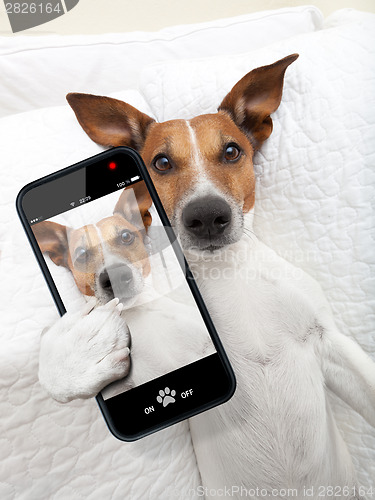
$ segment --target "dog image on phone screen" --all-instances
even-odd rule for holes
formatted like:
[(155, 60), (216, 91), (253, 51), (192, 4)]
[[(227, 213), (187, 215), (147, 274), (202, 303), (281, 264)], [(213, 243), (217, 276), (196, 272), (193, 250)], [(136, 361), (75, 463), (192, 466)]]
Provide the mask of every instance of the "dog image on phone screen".
[[(106, 97), (70, 93), (67, 98), (80, 124), (92, 140), (104, 146), (131, 146), (141, 154), (170, 220), (175, 228), (209, 311), (229, 357), (237, 378), (237, 390), (230, 402), (190, 419), (191, 434), (203, 485), (215, 491), (234, 485), (265, 490), (270, 497), (275, 489), (295, 488), (301, 500), (304, 488), (311, 488), (313, 498), (318, 498), (319, 488), (330, 486), (337, 488), (339, 498), (360, 499), (355, 471), (348, 449), (337, 427), (327, 396), (327, 390), (332, 391), (375, 427), (375, 365), (359, 346), (336, 328), (330, 308), (318, 283), (302, 271), (296, 273), (294, 267), (257, 239), (252, 224), (255, 195), (254, 155), (272, 132), (272, 116), (281, 102), (285, 70), (299, 57), (295, 53), (270, 65), (253, 69), (238, 82), (219, 104), (217, 113), (200, 115), (188, 120), (177, 119), (161, 123), (124, 102)], [(51, 327), (41, 345), (42, 382), (54, 398), (70, 392), (67, 386), (45, 382), (54, 379), (59, 353), (51, 340), (68, 333), (93, 315), (98, 319), (103, 312), (98, 308), (74, 321), (75, 327), (64, 318)], [(100, 322), (95, 321), (91, 334), (100, 335)], [(96, 394), (91, 386), (84, 388), (86, 398)], [(116, 312), (111, 312), (106, 320), (116, 325)], [(82, 358), (86, 349), (83, 342), (76, 346)], [(74, 354), (65, 348), (65, 361)], [(219, 271), (220, 279), (213, 279), (214, 271)], [(80, 379), (72, 370), (70, 379)], [(55, 360), (51, 367), (47, 359)]]
[[(152, 221), (151, 210), (152, 201), (144, 182), (141, 181), (123, 190), (113, 209), (113, 215), (75, 229), (47, 219), (31, 227), (42, 252), (48, 255), (55, 266), (65, 267), (73, 277), (77, 288), (86, 298), (95, 297), (85, 307), (87, 314), (98, 305), (103, 317), (99, 322), (102, 328), (100, 337), (91, 336), (92, 327), (88, 326), (70, 337), (72, 351), (85, 337), (87, 350), (85, 361), (72, 358), (72, 362), (79, 366), (81, 385), (85, 385), (90, 377), (95, 386), (98, 382), (98, 374), (90, 370), (93, 357), (98, 356), (97, 363), (103, 365), (103, 370), (107, 368), (105, 389), (101, 391), (103, 398), (107, 399), (183, 366), (214, 352), (203, 323), (192, 304), (186, 288), (180, 286), (184, 281), (174, 273), (173, 289), (160, 292), (160, 284), (164, 273), (171, 273), (173, 269), (161, 269), (156, 264), (158, 257), (153, 250), (168, 252), (168, 240), (161, 227), (151, 229)], [(179, 315), (182, 321), (172, 330), (168, 327), (172, 320), (171, 313)], [(115, 329), (106, 316), (115, 314)], [(106, 342), (107, 348), (105, 358), (99, 342)], [(78, 219), (75, 211), (69, 211), (70, 219)], [(109, 384), (117, 378), (116, 373), (121, 373), (122, 380)], [(77, 383), (72, 383), (75, 398), (78, 390)], [(114, 357), (115, 362), (112, 370), (107, 369)], [(88, 322), (93, 321), (95, 315), (87, 315)], [(132, 321), (141, 315), (145, 319), (141, 321)], [(74, 398), (66, 393), (60, 399)], [(52, 265), (50, 269), (53, 276), (56, 270)], [(100, 390), (105, 386), (100, 379)], [(95, 202), (103, 204), (106, 199)], [(125, 314), (127, 322), (121, 319)], [(153, 281), (159, 285), (153, 287)], [(110, 348), (116, 346), (115, 352)], [(83, 354), (78, 350), (77, 355)]]
[(56, 265), (66, 267), (72, 274), (78, 289), (86, 296), (95, 296), (100, 303), (104, 304), (115, 297), (113, 287), (118, 292), (116, 295), (124, 305), (132, 304), (143, 289), (144, 279), (150, 274), (150, 265), (147, 251), (144, 244), (144, 237), (152, 221), (149, 209), (152, 203), (143, 181), (134, 185), (132, 189), (124, 189), (113, 210), (113, 215), (104, 218), (94, 224), (89, 224), (76, 229), (47, 220), (33, 226), (33, 232), (43, 253), (47, 254)]

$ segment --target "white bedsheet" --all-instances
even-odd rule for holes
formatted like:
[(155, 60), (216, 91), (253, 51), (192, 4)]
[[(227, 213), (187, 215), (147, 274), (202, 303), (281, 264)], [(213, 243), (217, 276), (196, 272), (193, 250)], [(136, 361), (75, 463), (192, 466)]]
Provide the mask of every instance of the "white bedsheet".
[[(213, 111), (230, 87), (251, 68), (270, 62), (297, 50), (301, 58), (288, 69), (283, 102), (274, 117), (274, 133), (256, 158), (257, 194), (255, 229), (263, 240), (286, 258), (315, 276), (325, 289), (340, 329), (355, 338), (370, 354), (374, 356), (374, 259), (373, 244), (374, 174), (371, 168), (375, 158), (374, 93), (375, 86), (374, 55), (374, 16), (344, 10), (333, 16), (325, 30), (295, 37), (247, 54), (203, 60), (156, 65), (144, 71), (141, 83), (142, 96), (136, 91), (116, 95), (161, 120), (177, 117), (188, 118), (200, 113)], [(188, 490), (200, 484), (187, 423), (183, 423), (133, 444), (117, 442), (108, 432), (94, 401), (78, 401), (65, 406), (52, 402), (37, 383), (38, 338), (43, 327), (57, 319), (57, 312), (15, 214), (14, 199), (19, 189), (27, 182), (101, 151), (81, 130), (69, 108), (65, 106), (32, 111), (0, 119), (1, 157), (0, 175), (1, 205), (0, 239), (1, 245), (0, 274), (3, 283), (0, 288), (1, 320), (0, 378), (1, 382), (0, 499), (101, 499), (188, 498)], [(362, 486), (375, 485), (375, 431), (343, 404), (334, 401), (336, 414), (354, 455)]]

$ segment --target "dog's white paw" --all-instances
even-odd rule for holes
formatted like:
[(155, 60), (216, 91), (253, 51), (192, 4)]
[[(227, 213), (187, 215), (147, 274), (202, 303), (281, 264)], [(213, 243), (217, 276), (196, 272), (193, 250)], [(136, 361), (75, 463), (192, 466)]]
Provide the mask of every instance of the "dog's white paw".
[(104, 305), (94, 308), (95, 303), (91, 300), (80, 313), (71, 314), (67, 313), (51, 327), (42, 332), (39, 362), (39, 379), (41, 384), (56, 401), (67, 402), (73, 399), (94, 397), (107, 385), (114, 381), (124, 377), (128, 374), (130, 367), (130, 335), (128, 327), (121, 315), (123, 307), (117, 298)]

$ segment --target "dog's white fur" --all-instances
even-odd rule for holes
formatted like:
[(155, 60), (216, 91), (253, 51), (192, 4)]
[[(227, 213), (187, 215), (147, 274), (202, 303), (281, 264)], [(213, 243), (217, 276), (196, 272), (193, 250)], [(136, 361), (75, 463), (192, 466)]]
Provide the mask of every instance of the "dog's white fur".
[[(318, 284), (301, 270), (294, 267), (260, 242), (252, 232), (252, 213), (234, 219), (233, 231), (242, 230), (242, 236), (237, 242), (211, 253), (186, 251), (201, 292), (233, 366), (237, 379), (237, 390), (230, 402), (190, 419), (191, 433), (203, 484), (213, 492), (225, 487), (264, 488), (274, 498), (283, 498), (275, 490), (292, 487), (298, 491), (294, 497), (302, 499), (304, 488), (314, 488), (312, 498), (322, 498), (322, 487), (335, 486), (335, 498), (359, 498), (354, 469), (348, 450), (337, 428), (327, 397), (326, 389), (331, 390), (375, 427), (375, 365), (356, 343), (337, 331), (330, 309)], [(57, 398), (70, 390), (65, 383), (60, 388), (56, 370), (61, 375), (60, 359), (72, 357), (75, 363), (68, 363), (72, 385), (81, 376), (82, 364), (94, 379), (93, 384), (88, 377), (80, 381), (83, 388), (72, 397), (92, 396), (110, 380), (119, 378), (117, 357), (108, 355), (107, 372), (95, 371), (95, 354), (86, 346), (85, 341), (64, 345), (63, 355), (59, 353), (60, 347), (52, 341), (67, 333), (68, 320), (63, 318), (43, 336), (40, 363), (40, 382)], [(232, 208), (235, 201), (215, 186), (205, 174), (199, 177), (200, 182), (192, 186), (176, 208), (177, 215), (194, 197), (213, 192), (225, 199)], [(142, 359), (159, 358), (167, 347), (165, 339), (151, 344), (144, 342), (133, 361), (134, 365), (144, 366)], [(111, 332), (114, 352), (123, 348), (124, 343), (119, 330), (118, 312), (114, 311), (107, 319), (106, 328)], [(97, 321), (92, 321), (90, 334), (97, 338), (95, 352), (105, 352), (109, 344)], [(204, 160), (200, 158), (193, 132), (187, 123), (198, 168), (204, 171)], [(88, 315), (100, 315), (107, 306), (102, 306)], [(78, 331), (83, 325), (80, 320), (74, 327)], [(171, 335), (178, 320), (177, 316), (173, 322)], [(241, 213), (241, 207), (235, 207), (234, 213)], [(183, 227), (178, 231), (184, 241)]]
[[(204, 484), (217, 488), (233, 485), (264, 488), (269, 490), (290, 487), (298, 489), (298, 498), (303, 498), (303, 487), (314, 487), (314, 498), (318, 498), (318, 488), (330, 485), (350, 488), (352, 493), (356, 484), (353, 466), (346, 446), (337, 428), (327, 399), (326, 388), (332, 390), (375, 427), (375, 366), (357, 344), (337, 331), (329, 307), (319, 286), (312, 278), (289, 264), (256, 239), (245, 236), (227, 252), (227, 257), (218, 262), (202, 260), (199, 267), (203, 276), (208, 276), (211, 269), (219, 266), (232, 279), (198, 282), (237, 376), (238, 386), (235, 394), (229, 403), (189, 421), (198, 462)], [(341, 489), (337, 498), (345, 497)]]
[[(190, 424), (194, 446), (204, 485), (213, 488), (235, 485), (273, 489), (290, 486), (302, 492), (304, 487), (315, 488), (331, 485), (352, 488), (356, 486), (354, 469), (345, 444), (337, 428), (328, 403), (325, 388), (332, 390), (375, 427), (375, 366), (357, 344), (337, 331), (329, 307), (319, 286), (312, 278), (282, 259), (253, 236), (243, 235), (242, 239), (218, 254), (189, 254), (201, 291), (235, 370), (239, 387), (230, 402), (191, 419)], [(124, 361), (127, 357), (127, 330), (113, 302), (108, 306), (101, 306), (80, 320), (67, 314), (43, 335), (40, 362), (40, 380), (49, 392), (60, 401), (93, 396), (108, 383), (121, 377)], [(133, 357), (134, 366), (143, 368), (167, 351), (167, 338), (142, 342)], [(207, 279), (213, 269), (220, 272), (225, 279)], [(245, 216), (245, 229), (251, 229), (252, 213)]]
[(129, 329), (121, 317), (122, 306), (116, 298), (105, 305), (93, 310), (97, 300), (92, 298), (81, 312), (73, 314), (67, 313), (51, 328), (43, 330), (39, 358), (39, 380), (44, 387), (52, 396), (56, 400), (63, 403), (79, 398), (89, 398), (96, 394), (107, 385), (123, 377), (129, 370)]

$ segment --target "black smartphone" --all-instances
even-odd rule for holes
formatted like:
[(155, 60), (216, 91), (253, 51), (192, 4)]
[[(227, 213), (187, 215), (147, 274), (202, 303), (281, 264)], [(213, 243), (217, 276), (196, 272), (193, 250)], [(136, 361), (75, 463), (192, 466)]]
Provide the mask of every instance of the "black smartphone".
[(115, 297), (119, 298), (124, 308), (121, 314), (130, 330), (130, 370), (125, 378), (104, 388), (96, 398), (110, 431), (119, 439), (130, 442), (225, 402), (234, 394), (236, 382), (234, 374), (171, 225), (141, 157), (131, 148), (119, 147), (109, 150), (26, 185), (19, 193), (16, 201), (17, 211), (60, 314), (73, 310), (91, 296), (95, 296), (99, 304), (104, 304)]

